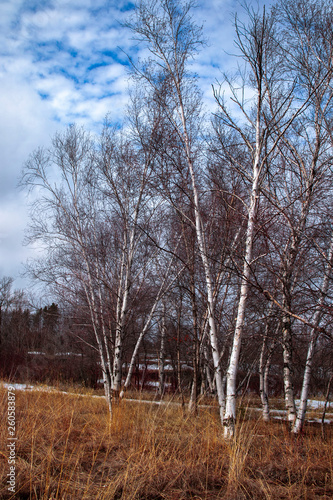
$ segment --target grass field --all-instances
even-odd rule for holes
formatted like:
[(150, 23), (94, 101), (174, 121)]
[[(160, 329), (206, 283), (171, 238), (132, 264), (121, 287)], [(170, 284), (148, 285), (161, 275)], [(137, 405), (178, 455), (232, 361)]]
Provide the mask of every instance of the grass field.
[(216, 408), (200, 408), (197, 417), (183, 413), (180, 406), (169, 404), (159, 406), (148, 404), (124, 401), (116, 408), (110, 422), (105, 401), (87, 394), (83, 396), (41, 391), (16, 391), (15, 495), (8, 490), (9, 456), (7, 414), (8, 407), (7, 389), (0, 387), (1, 424), (0, 499), (83, 499), (166, 499), (170, 500), (195, 499), (211, 500), (216, 499), (333, 499), (333, 425), (327, 425), (324, 438), (320, 426), (307, 424), (303, 436), (293, 439), (282, 420), (265, 424), (257, 419), (249, 418), (250, 412), (240, 409), (241, 419), (233, 442), (224, 442)]

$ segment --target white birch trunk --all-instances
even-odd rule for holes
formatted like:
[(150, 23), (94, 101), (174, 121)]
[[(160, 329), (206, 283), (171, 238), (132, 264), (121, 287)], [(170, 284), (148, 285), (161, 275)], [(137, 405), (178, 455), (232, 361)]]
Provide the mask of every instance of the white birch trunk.
[(158, 394), (162, 397), (163, 397), (165, 389), (165, 347), (166, 333), (165, 310), (165, 303), (163, 303), (162, 313), (161, 332), (161, 340), (159, 354), (159, 361), (158, 365), (159, 373), (159, 381)]
[(123, 341), (124, 327), (127, 309), (131, 275), (135, 249), (135, 240), (139, 210), (143, 192), (145, 174), (144, 174), (138, 199), (135, 208), (133, 218), (133, 227), (130, 234), (128, 249), (126, 243), (127, 239), (125, 235), (120, 281), (118, 291), (117, 314), (116, 329), (114, 355), (112, 389), (115, 396), (118, 400), (120, 392), (122, 379), (122, 357)]
[(198, 385), (198, 379), (199, 357), (199, 352), (198, 345), (199, 347), (198, 336), (198, 316), (196, 300), (195, 291), (194, 278), (192, 275), (191, 282), (191, 297), (192, 309), (193, 347), (193, 355), (192, 359), (193, 367), (193, 372), (192, 387), (188, 406), (188, 410), (190, 413), (197, 414), (197, 407)]
[(270, 420), (270, 416), (268, 396), (267, 387), (268, 368), (269, 364), (268, 363), (268, 359), (264, 360), (266, 350), (267, 342), (267, 330), (266, 332), (263, 341), (260, 355), (259, 366), (259, 387), (260, 397), (262, 405), (263, 415), (263, 419), (266, 423)]
[(207, 292), (208, 312), (208, 319), (210, 330), (209, 334), (213, 360), (219, 409), (221, 423), (223, 424), (223, 420), (225, 403), (225, 397), (223, 389), (222, 372), (220, 364), (220, 357), (218, 345), (218, 341), (214, 313), (214, 296), (213, 283), (210, 271), (210, 268), (207, 256), (203, 225), (200, 212), (198, 190), (196, 184), (195, 174), (191, 157), (190, 143), (187, 131), (185, 116), (180, 89), (177, 86), (178, 97), (179, 97), (181, 117), (183, 126), (184, 136), (188, 166), (191, 178), (195, 216), (195, 225), (200, 257), (203, 264)]
[[(283, 337), (283, 377), (284, 383), (285, 405), (287, 412), (287, 418), (288, 422), (293, 423), (296, 417), (296, 409), (294, 396), (294, 392), (292, 380), (292, 351), (291, 322), (290, 315), (287, 313), (283, 315), (282, 323), (283, 327), (282, 335)], [(286, 308), (284, 302), (283, 304), (284, 308)]]
[(181, 322), (182, 308), (182, 304), (183, 300), (181, 295), (180, 300), (180, 307), (178, 307), (177, 320), (177, 336), (176, 343), (177, 365), (177, 384), (179, 395), (180, 393), (181, 399), (182, 409), (184, 410), (185, 405), (185, 401), (183, 392), (181, 376), (181, 367), (180, 346), (180, 328)]
[(205, 366), (205, 371), (208, 387), (209, 393), (212, 394), (213, 392), (213, 383), (210, 371), (209, 364), (208, 354), (206, 345), (204, 345), (203, 350)]
[(102, 341), (99, 333), (97, 313), (96, 312), (95, 300), (93, 292), (90, 286), (90, 291), (85, 284), (84, 287), (89, 307), (91, 319), (100, 357), (101, 366), (102, 370), (103, 382), (105, 397), (109, 408), (110, 418), (112, 417), (112, 392), (110, 371), (107, 365)]
[[(83, 259), (86, 269), (88, 283), (83, 279), (82, 281), (87, 299), (88, 304), (95, 337), (98, 347), (102, 371), (104, 391), (109, 410), (110, 418), (112, 417), (112, 377), (111, 362), (109, 354), (103, 319), (101, 296), (100, 297), (100, 314), (103, 327), (102, 337), (101, 339), (98, 317), (97, 308), (93, 284), (91, 268), (87, 257), (85, 247), (80, 229), (77, 234), (80, 245)], [(104, 349), (103, 346), (103, 339), (104, 341)]]
[(113, 362), (112, 385), (112, 390), (115, 397), (118, 398), (121, 386), (122, 366), (122, 351), (123, 331), (127, 306), (129, 287), (129, 271), (128, 262), (125, 268), (125, 279), (123, 289), (122, 288), (122, 283), (120, 283), (117, 307), (117, 314), (116, 327), (115, 338), (114, 355)]
[[(77, 205), (78, 200), (77, 193), (77, 177), (73, 175), (73, 191), (70, 189), (74, 209), (77, 216), (77, 224), (75, 227), (75, 231), (81, 254), (81, 257), (86, 267), (87, 279), (81, 279), (85, 292), (89, 308), (92, 324), (100, 358), (103, 379), (104, 391), (109, 410), (110, 418), (112, 417), (111, 365), (103, 319), (101, 295), (100, 296), (100, 306), (99, 313), (102, 324), (102, 337), (101, 339), (100, 331), (98, 313), (93, 283), (93, 275), (87, 254), (84, 236), (84, 232), (82, 229), (80, 215)], [(80, 269), (82, 263), (78, 261), (78, 269)], [(96, 240), (95, 226), (94, 228), (95, 244)], [(95, 260), (95, 266), (97, 269), (97, 263)], [(66, 209), (63, 208), (64, 212), (67, 213)], [(95, 257), (97, 260), (97, 255)], [(65, 177), (68, 183), (66, 176)]]
[[(112, 364), (108, 340), (105, 326), (103, 305), (103, 301), (99, 268), (97, 258), (97, 237), (94, 225), (95, 252), (95, 270), (98, 288), (99, 312), (102, 338), (104, 347), (103, 356), (103, 378), (106, 397), (109, 404), (109, 410), (112, 404)], [(91, 290), (92, 297), (94, 297), (93, 290)], [(112, 413), (110, 409), (110, 414)]]
[[(253, 180), (251, 198), (248, 216), (248, 222), (246, 236), (246, 241), (244, 262), (240, 293), (233, 344), (230, 356), (229, 365), (227, 373), (227, 387), (225, 416), (224, 427), (224, 437), (231, 438), (234, 434), (234, 429), (236, 418), (236, 381), (239, 359), (244, 320), (249, 287), (249, 282), (251, 271), (252, 250), (253, 246), (255, 219), (257, 210), (259, 195), (258, 189), (259, 185), (259, 147), (257, 147), (253, 172)], [(257, 146), (259, 143), (259, 122), (257, 125)]]
[(122, 262), (122, 267), (118, 292), (115, 341), (113, 365), (113, 370), (112, 389), (115, 397), (118, 399), (121, 387), (122, 367), (122, 354), (123, 332), (127, 307), (130, 283), (130, 275), (132, 264), (135, 229), (134, 227), (131, 233), (127, 259), (126, 258), (126, 237), (123, 251)]

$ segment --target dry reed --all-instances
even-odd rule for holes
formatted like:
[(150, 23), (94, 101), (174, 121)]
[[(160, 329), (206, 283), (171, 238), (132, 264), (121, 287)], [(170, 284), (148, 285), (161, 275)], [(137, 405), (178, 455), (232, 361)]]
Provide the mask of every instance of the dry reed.
[[(230, 499), (333, 499), (333, 464), (332, 427), (327, 428), (326, 439), (322, 440), (320, 427), (307, 425), (305, 434), (298, 438), (292, 438), (283, 422), (274, 421), (268, 425), (245, 414), (238, 426), (234, 440), (228, 443), (223, 440), (217, 412), (215, 408), (200, 408), (198, 416), (184, 414), (180, 406), (169, 403), (162, 406), (124, 401), (116, 408), (111, 422), (103, 399), (90, 396), (70, 395), (54, 392), (17, 392), (16, 405), (17, 438), (16, 457), (16, 492), (14, 496), (9, 492), (7, 483), (8, 455), (5, 444), (0, 456), (0, 499), (56, 500), (79, 499), (117, 500), (160, 499), (176, 500), (189, 499), (203, 500)], [(0, 400), (3, 426), (1, 426), (1, 443), (6, 444), (7, 436), (6, 416), (7, 406), (7, 391), (0, 387)]]

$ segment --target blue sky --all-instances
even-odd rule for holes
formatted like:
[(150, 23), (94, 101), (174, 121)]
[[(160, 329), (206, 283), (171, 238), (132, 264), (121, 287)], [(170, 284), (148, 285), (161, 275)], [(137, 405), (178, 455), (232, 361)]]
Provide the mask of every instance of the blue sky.
[[(23, 287), (26, 283), (19, 276), (26, 258), (34, 254), (36, 249), (24, 247), (22, 243), (28, 219), (26, 194), (17, 189), (18, 178), (24, 162), (36, 147), (48, 144), (53, 134), (74, 122), (84, 126), (90, 130), (98, 132), (107, 113), (116, 121), (121, 120), (127, 103), (128, 75), (125, 53), (138, 55), (139, 50), (129, 32), (119, 24), (126, 19), (133, 4), (122, 0), (1, 0), (0, 5), (0, 264), (0, 276), (9, 275), (16, 279), (14, 286)], [(221, 77), (221, 69), (226, 70), (230, 64), (230, 59), (225, 52), (233, 52), (233, 36), (232, 15), (238, 4), (233, 0), (211, 0), (205, 4), (198, 2), (198, 7), (193, 14), (199, 24), (204, 24), (204, 32), (209, 42), (193, 64), (199, 77), (207, 108), (214, 109), (211, 84)]]

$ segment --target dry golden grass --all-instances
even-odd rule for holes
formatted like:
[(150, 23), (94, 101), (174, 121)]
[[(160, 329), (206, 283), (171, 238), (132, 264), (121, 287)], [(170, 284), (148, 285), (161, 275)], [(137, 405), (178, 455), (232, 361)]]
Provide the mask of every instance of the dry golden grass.
[[(63, 499), (95, 500), (130, 499), (206, 500), (225, 499), (333, 499), (333, 460), (332, 427), (328, 428), (325, 441), (321, 437), (321, 427), (308, 426), (302, 438), (292, 438), (282, 422), (273, 422), (268, 425), (245, 417), (238, 427), (235, 439), (228, 443), (223, 440), (216, 409), (201, 408), (197, 417), (184, 414), (181, 408), (171, 404), (161, 406), (123, 401), (115, 410), (111, 423), (104, 399), (89, 396), (67, 395), (54, 392), (17, 392), (16, 405), (17, 439), (16, 460), (16, 494), (12, 498), (7, 488), (8, 457), (5, 444), (0, 455), (0, 499), (58, 500)], [(6, 413), (7, 409), (7, 390), (0, 388), (1, 418), (1, 443), (7, 443)]]

